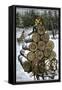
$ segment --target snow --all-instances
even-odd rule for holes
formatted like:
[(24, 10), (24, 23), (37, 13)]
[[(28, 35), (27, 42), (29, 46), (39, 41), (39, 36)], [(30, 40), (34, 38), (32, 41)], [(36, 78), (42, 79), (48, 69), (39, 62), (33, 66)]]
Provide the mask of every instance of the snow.
[[(22, 46), (24, 42), (23, 42), (19, 44), (18, 43), (16, 39), (16, 81), (20, 82), (18, 81), (22, 82), (20, 81), (24, 82), (22, 81), (29, 81), (34, 80), (31, 73), (27, 74), (29, 73), (25, 72), (24, 71), (18, 60), (18, 56), (20, 53), (21, 48), (22, 50)], [(16, 38), (20, 37), (21, 34), (23, 30), (25, 31), (25, 37), (28, 38), (30, 37), (26, 36), (31, 32), (32, 32), (32, 28), (25, 29), (26, 28), (22, 29), (20, 29), (16, 28)], [(55, 47), (54, 48), (55, 53), (56, 51), (56, 57), (58, 61), (58, 55), (59, 57), (58, 52), (58, 35), (56, 36), (57, 38), (56, 39), (52, 39), (52, 35), (50, 35), (50, 41), (51, 39), (54, 43)], [(58, 79), (58, 75), (54, 78), (57, 79)], [(26, 60), (24, 57), (23, 60)], [(27, 51), (24, 52), (27, 53)], [(48, 81), (48, 78), (47, 79)]]

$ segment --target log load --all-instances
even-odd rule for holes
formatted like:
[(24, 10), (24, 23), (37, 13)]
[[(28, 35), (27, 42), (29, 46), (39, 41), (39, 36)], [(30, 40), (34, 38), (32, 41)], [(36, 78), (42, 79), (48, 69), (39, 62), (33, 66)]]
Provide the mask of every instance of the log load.
[(44, 77), (49, 77), (50, 79), (54, 79), (55, 74), (56, 75), (55, 71), (57, 70), (57, 65), (56, 54), (53, 49), (54, 49), (54, 45), (53, 41), (49, 40), (49, 38), (50, 38), (48, 33), (46, 33), (46, 31), (44, 27), (42, 22), (39, 21), (41, 21), (39, 17), (39, 20), (36, 19), (36, 25), (34, 25), (33, 30), (29, 35), (31, 35), (31, 38), (25, 38), (24, 43), (25, 41), (26, 45), (22, 45), (22, 48), (25, 50), (29, 50), (26, 56), (25, 55), (22, 51), (20, 51), (20, 55), (26, 58), (28, 60), (23, 63), (21, 62), (22, 60), (22, 58), (18, 57), (20, 58), (18, 58), (20, 63), (23, 67), (24, 71), (30, 73), (28, 72), (32, 72), (34, 76), (34, 78), (35, 76), (37, 80), (39, 80), (39, 76), (43, 77), (41, 78), (44, 79)]

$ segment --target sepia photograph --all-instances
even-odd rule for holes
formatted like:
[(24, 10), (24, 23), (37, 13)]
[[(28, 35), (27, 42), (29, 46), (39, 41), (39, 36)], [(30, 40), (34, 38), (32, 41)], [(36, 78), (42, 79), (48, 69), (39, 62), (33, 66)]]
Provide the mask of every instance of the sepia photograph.
[(29, 8), (16, 7), (16, 82), (26, 82), (31, 81), (29, 82), (34, 81), (51, 81), (58, 80), (59, 78), (59, 37), (60, 29), (59, 25), (60, 19), (60, 14), (58, 9), (42, 8), (31, 8), (27, 7)]

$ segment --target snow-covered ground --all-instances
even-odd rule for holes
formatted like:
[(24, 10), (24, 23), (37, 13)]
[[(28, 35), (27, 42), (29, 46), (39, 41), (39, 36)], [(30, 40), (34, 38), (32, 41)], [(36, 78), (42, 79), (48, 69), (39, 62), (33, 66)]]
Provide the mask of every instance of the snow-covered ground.
[[(18, 60), (18, 56), (20, 53), (21, 48), (22, 50), (22, 45), (23, 43), (18, 44), (17, 39), (16, 40), (16, 81), (21, 81), (19, 82), (24, 81), (29, 81), (33, 80), (33, 77), (31, 77), (31, 72), (29, 75), (26, 71), (25, 73), (24, 71)], [(21, 34), (23, 30), (25, 31), (25, 35), (24, 33), (25, 37), (29, 38), (27, 37), (28, 35), (32, 30), (32, 28), (27, 29), (18, 29), (17, 27), (16, 32), (16, 38), (20, 37)], [(54, 42), (55, 47), (54, 48), (55, 53), (56, 51), (56, 57), (58, 61), (58, 59), (58, 35), (56, 36), (57, 38), (55, 39), (51, 39), (52, 36), (51, 34), (50, 36), (50, 40), (51, 40)], [(54, 78), (57, 79), (58, 79), (58, 75)], [(24, 58), (23, 58), (24, 60), (26, 59)]]

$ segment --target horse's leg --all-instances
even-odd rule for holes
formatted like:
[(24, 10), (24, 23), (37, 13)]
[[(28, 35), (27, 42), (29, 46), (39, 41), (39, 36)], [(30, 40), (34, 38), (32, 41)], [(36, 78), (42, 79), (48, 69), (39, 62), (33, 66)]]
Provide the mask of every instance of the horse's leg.
[(42, 78), (44, 81), (44, 74), (42, 74)]
[(34, 74), (34, 81), (35, 79), (35, 72)]
[(39, 75), (36, 75), (37, 80), (39, 80)]

